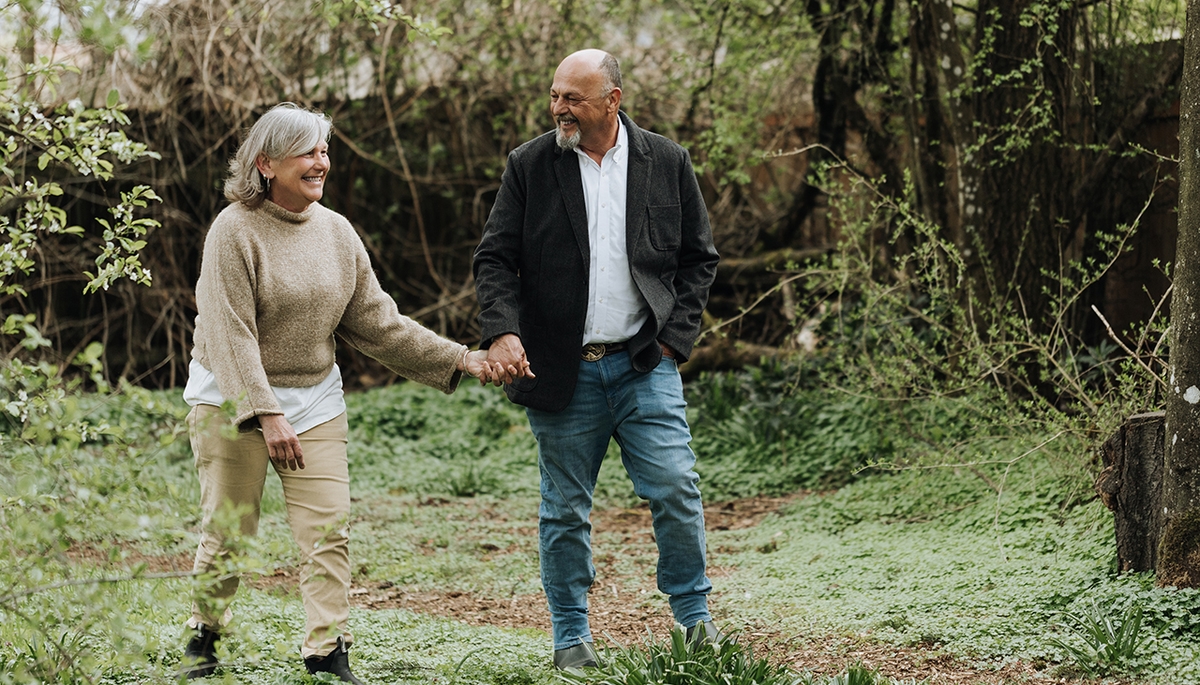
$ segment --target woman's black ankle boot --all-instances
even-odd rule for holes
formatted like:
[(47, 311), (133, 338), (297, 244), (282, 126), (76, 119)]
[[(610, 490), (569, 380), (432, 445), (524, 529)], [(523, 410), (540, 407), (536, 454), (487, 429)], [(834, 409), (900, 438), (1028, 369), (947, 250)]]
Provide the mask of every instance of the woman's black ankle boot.
[(320, 672), (327, 672), (336, 676), (345, 682), (355, 685), (366, 685), (351, 673), (348, 660), (348, 649), (340, 635), (335, 650), (322, 657), (315, 656), (306, 658), (305, 663), (306, 668), (311, 675)]
[(216, 655), (216, 643), (220, 638), (220, 634), (210, 629), (206, 626), (201, 625), (193, 634), (185, 648), (184, 655), (178, 672), (179, 676), (188, 680), (206, 677), (214, 673), (219, 664)]

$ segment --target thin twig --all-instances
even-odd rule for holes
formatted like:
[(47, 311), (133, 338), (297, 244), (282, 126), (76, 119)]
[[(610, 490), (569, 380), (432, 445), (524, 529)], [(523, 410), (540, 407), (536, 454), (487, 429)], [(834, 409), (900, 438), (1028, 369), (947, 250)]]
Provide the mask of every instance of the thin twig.
[[(1173, 288), (1173, 283), (1170, 283), (1163, 294), (1156, 303), (1154, 309), (1147, 320), (1147, 324), (1140, 333), (1136, 348), (1139, 352), (1145, 344), (1147, 335), (1151, 329), (1150, 323), (1154, 322), (1162, 308), (1168, 300)], [(1157, 344), (1151, 353), (1156, 353), (1158, 348)]]
[(741, 319), (756, 308), (760, 304), (769, 297), (778, 291), (784, 286), (801, 278), (809, 276), (816, 272), (809, 271), (805, 271), (783, 279), (762, 294), (752, 303), (746, 307), (737, 315), (731, 318), (720, 321), (701, 333), (698, 337), (702, 338), (723, 328)]
[[(799, 155), (810, 151), (814, 149), (824, 149), (828, 151), (830, 149), (821, 144), (812, 144), (785, 152), (781, 150), (770, 152), (764, 152), (761, 157), (766, 160)], [(838, 161), (841, 162), (840, 158)]]
[(1158, 383), (1161, 387), (1166, 388), (1168, 384), (1147, 364), (1126, 345), (1115, 332), (1111, 325), (1094, 304), (1090, 307), (1103, 323), (1109, 335), (1130, 357), (1147, 371)]
[(857, 470), (861, 471), (869, 468), (879, 468), (892, 471), (919, 470), (927, 470), (947, 468), (971, 468), (983, 465), (1003, 465), (1010, 467), (1026, 457), (1040, 450), (1050, 443), (1056, 440), (1068, 432), (1065, 428), (1059, 431), (1050, 437), (1014, 458), (1006, 460), (983, 460), (968, 462), (935, 464), (929, 465), (891, 465), (871, 464)]
[(74, 579), (59, 581), (0, 596), (0, 605), (5, 605), (17, 600), (43, 592), (70, 587), (92, 585), (113, 584), (137, 580), (158, 580), (191, 577), (197, 574), (193, 571), (180, 571), (178, 572), (143, 574), (143, 575), (85, 579)]
[(473, 278), (468, 279), (468, 286), (463, 288), (459, 293), (447, 299), (439, 299), (439, 301), (408, 314), (409, 318), (418, 319), (427, 314), (437, 311), (466, 299), (475, 293), (474, 287), (470, 284)]

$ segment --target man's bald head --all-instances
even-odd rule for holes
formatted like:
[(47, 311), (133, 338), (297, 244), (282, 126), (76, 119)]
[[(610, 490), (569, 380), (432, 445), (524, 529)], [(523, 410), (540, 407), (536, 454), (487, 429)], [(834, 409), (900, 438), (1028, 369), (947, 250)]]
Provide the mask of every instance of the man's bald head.
[(605, 90), (619, 89), (623, 88), (619, 61), (611, 54), (600, 49), (590, 48), (577, 51), (567, 56), (560, 65), (558, 69), (569, 68), (579, 68), (598, 71), (603, 77)]

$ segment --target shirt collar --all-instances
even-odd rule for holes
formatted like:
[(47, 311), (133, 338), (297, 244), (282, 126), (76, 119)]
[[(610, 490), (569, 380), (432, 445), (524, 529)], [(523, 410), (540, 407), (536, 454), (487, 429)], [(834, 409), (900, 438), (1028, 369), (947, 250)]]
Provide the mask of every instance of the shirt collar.
[[(611, 152), (612, 159), (616, 160), (620, 154), (624, 152), (628, 144), (628, 135), (626, 127), (618, 116), (618, 135), (616, 143), (613, 148), (606, 152), (604, 158), (608, 158)], [(576, 146), (574, 151), (583, 158), (590, 160), (586, 152)]]

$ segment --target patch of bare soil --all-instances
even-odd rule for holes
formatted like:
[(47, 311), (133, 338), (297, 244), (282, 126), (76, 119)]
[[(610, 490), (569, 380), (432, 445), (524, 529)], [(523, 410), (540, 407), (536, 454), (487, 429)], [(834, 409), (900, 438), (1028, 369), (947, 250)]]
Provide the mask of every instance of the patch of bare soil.
[(191, 572), (193, 567), (193, 553), (185, 553), (170, 555), (148, 555), (138, 551), (130, 543), (120, 543), (113, 547), (103, 548), (87, 545), (75, 544), (65, 552), (66, 556), (74, 562), (83, 563), (96, 567), (123, 571), (141, 565), (145, 565), (145, 572), (154, 574), (185, 573)]
[[(826, 636), (788, 635), (769, 626), (747, 626), (741, 634), (743, 643), (749, 644), (755, 653), (770, 655), (773, 661), (786, 664), (793, 669), (827, 675), (843, 672), (849, 665), (858, 664), (897, 680), (934, 685), (1012, 685), (1028, 683), (1042, 685), (1073, 685), (1095, 682), (1068, 678), (1051, 677), (1030, 663), (1009, 664), (998, 670), (980, 668), (939, 651), (936, 646), (899, 647), (850, 636)], [(1125, 681), (1104, 681), (1109, 685), (1131, 685)]]

